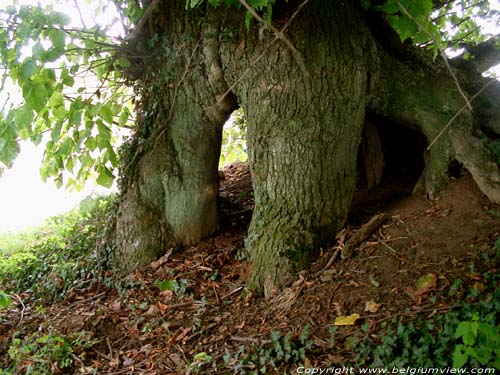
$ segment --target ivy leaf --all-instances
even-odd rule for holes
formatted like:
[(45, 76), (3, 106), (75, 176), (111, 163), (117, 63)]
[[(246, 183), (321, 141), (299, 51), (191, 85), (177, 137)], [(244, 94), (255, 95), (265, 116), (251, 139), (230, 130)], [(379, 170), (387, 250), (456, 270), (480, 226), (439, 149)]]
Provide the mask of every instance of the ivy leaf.
[(468, 360), (468, 356), (463, 350), (464, 346), (462, 345), (457, 345), (452, 355), (453, 365), (454, 368), (461, 368), (466, 364)]

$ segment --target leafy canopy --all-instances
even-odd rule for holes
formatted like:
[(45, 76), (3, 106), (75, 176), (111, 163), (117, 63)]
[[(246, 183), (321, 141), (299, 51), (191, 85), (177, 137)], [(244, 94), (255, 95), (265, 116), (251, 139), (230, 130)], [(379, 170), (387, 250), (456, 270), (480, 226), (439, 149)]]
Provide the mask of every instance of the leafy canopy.
[[(133, 0), (87, 0), (88, 3), (97, 4), (98, 12), (110, 12), (115, 15), (106, 26), (95, 25), (86, 26), (79, 9), (82, 24), (77, 27), (69, 16), (54, 10), (52, 6), (2, 5), (0, 9), (0, 58), (2, 99), (0, 117), (0, 175), (5, 167), (9, 168), (20, 151), (20, 140), (29, 140), (37, 144), (45, 140), (45, 155), (41, 171), (42, 179), (53, 178), (58, 186), (77, 187), (88, 178), (95, 178), (99, 184), (110, 187), (113, 182), (118, 164), (116, 145), (121, 129), (133, 127), (133, 96), (122, 72), (130, 67), (130, 62), (119, 53), (123, 39), (110, 37), (108, 31), (119, 22), (130, 32), (145, 13), (150, 3)], [(500, 5), (496, 1), (480, 0), (458, 0), (452, 1), (434, 0), (359, 0), (365, 10), (384, 12), (390, 24), (399, 34), (402, 40), (410, 39), (416, 44), (439, 51), (449, 47), (457, 49), (466, 43), (474, 45), (492, 36), (486, 32), (484, 26), (498, 18)], [(270, 22), (276, 0), (186, 0), (186, 11), (203, 6), (234, 6), (246, 12), (245, 19), (249, 28), (251, 19), (250, 7), (261, 13), (265, 22)]]

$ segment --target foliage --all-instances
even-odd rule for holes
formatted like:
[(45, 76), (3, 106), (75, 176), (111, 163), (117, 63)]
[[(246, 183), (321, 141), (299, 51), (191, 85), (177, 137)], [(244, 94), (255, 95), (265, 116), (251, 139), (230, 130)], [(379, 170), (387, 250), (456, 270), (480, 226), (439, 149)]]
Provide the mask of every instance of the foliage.
[(241, 108), (233, 112), (230, 119), (223, 129), (223, 134), (222, 147), (220, 159), (220, 168), (228, 164), (238, 161), (243, 162), (247, 160), (246, 139), (246, 124), (243, 109)]
[(114, 180), (113, 170), (119, 163), (113, 146), (117, 140), (117, 127), (128, 125), (131, 115), (131, 102), (123, 83), (121, 71), (128, 62), (116, 56), (117, 45), (106, 34), (106, 30), (96, 26), (83, 30), (73, 28), (67, 15), (54, 10), (50, 7), (9, 5), (0, 11), (0, 56), (3, 73), (1, 89), (17, 87), (22, 98), (21, 104), (15, 95), (8, 94), (0, 118), (0, 172), (6, 167), (10, 167), (20, 150), (19, 140), (30, 140), (37, 144), (45, 140), (45, 155), (41, 171), (42, 179), (53, 178), (58, 186), (62, 186), (66, 178), (66, 187), (74, 186), (79, 187), (81, 183), (91, 177), (96, 177), (96, 182), (109, 188)]
[(23, 338), (13, 338), (8, 350), (9, 355), (12, 361), (6, 370), (15, 371), (15, 373), (19, 373), (35, 375), (45, 375), (57, 373), (69, 373), (68, 371), (74, 367), (75, 363), (75, 358), (81, 361), (85, 354), (85, 349), (92, 347), (96, 340), (92, 340), (87, 332), (81, 332), (66, 336), (57, 332), (49, 334), (34, 333)]
[[(481, 285), (473, 284), (466, 289), (461, 280), (454, 282), (450, 289), (450, 295), (456, 298), (463, 296), (463, 301), (452, 310), (446, 313), (436, 314), (432, 319), (403, 322), (395, 318), (386, 328), (384, 333), (376, 341), (366, 338), (357, 345), (355, 349), (357, 357), (356, 361), (358, 366), (386, 367), (394, 367), (403, 368), (408, 366), (425, 368), (434, 367), (476, 368), (485, 367), (500, 369), (500, 317), (498, 313), (500, 309), (500, 278), (497, 272), (500, 262), (500, 252), (497, 248), (490, 265), (490, 271), (482, 275), (483, 279)], [(490, 256), (486, 253), (485, 258)]]
[(313, 342), (309, 337), (309, 330), (307, 324), (299, 336), (295, 337), (290, 334), (283, 335), (278, 331), (272, 331), (269, 341), (255, 346), (248, 351), (243, 345), (236, 354), (231, 354), (227, 349), (224, 358), (226, 366), (231, 367), (235, 374), (250, 374), (255, 375), (268, 373), (269, 371), (282, 369), (287, 365), (300, 363), (305, 360), (307, 351), (311, 349)]
[(115, 207), (116, 200), (114, 196), (103, 198), (88, 198), (82, 201), (80, 208), (63, 215), (53, 217), (47, 220), (46, 224), (29, 235), (26, 244), (16, 250), (11, 248), (9, 255), (0, 259), (0, 279), (5, 290), (14, 290), (19, 292), (30, 291), (33, 297), (42, 298), (58, 298), (63, 296), (68, 290), (90, 282), (94, 274), (98, 272), (99, 268), (105, 261), (107, 254), (107, 250), (104, 244), (110, 227), (109, 219)]

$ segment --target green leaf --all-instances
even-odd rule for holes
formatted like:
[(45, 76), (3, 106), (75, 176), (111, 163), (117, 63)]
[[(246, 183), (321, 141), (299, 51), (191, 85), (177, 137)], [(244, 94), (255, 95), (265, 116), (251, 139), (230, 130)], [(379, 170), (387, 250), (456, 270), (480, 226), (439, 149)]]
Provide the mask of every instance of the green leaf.
[(12, 302), (12, 301), (9, 295), (8, 295), (4, 292), (0, 290), (0, 308), (7, 308)]
[(101, 134), (99, 134), (96, 136), (96, 140), (97, 146), (100, 150), (104, 150), (110, 148), (111, 146), (110, 147), (109, 137), (105, 135)]
[(123, 68), (129, 68), (131, 65), (130, 61), (126, 58), (125, 57), (121, 57), (116, 61), (119, 66)]
[(32, 109), (30, 109), (27, 105), (23, 105), (16, 110), (14, 114), (14, 121), (18, 129), (30, 129), (34, 116)]
[(155, 284), (162, 292), (165, 291), (173, 291), (175, 292), (178, 288), (178, 282), (175, 280), (157, 280), (156, 279)]
[(44, 109), (48, 99), (49, 94), (44, 84), (38, 82), (32, 83), (29, 81), (24, 84), (22, 88), (23, 96), (26, 102), (26, 104), (36, 111), (39, 112)]
[(50, 98), (48, 103), (51, 107), (55, 107), (64, 106), (64, 98), (62, 93), (58, 91), (55, 91)]
[(112, 185), (114, 180), (114, 176), (108, 168), (104, 166), (100, 166), (99, 171), (100, 169), (99, 175), (96, 181), (98, 184), (107, 188), (111, 188)]
[(113, 113), (111, 109), (111, 105), (108, 103), (106, 103), (106, 104), (102, 106), (99, 112), (99, 116), (105, 121), (110, 124), (114, 123), (113, 122)]
[(24, 80), (31, 78), (34, 74), (36, 70), (36, 65), (35, 61), (31, 58), (27, 58), (23, 63), (21, 66), (20, 70), (21, 76)]
[(9, 167), (12, 166), (12, 161), (16, 158), (20, 151), (20, 147), (18, 143), (15, 139), (10, 139), (6, 141), (0, 149), (0, 161)]
[(49, 38), (54, 46), (54, 50), (55, 50), (59, 52), (63, 52), (65, 47), (65, 32), (59, 29), (53, 29), (49, 31)]
[(130, 115), (130, 111), (125, 107), (120, 114), (118, 122), (119, 126), (124, 126), (128, 122)]
[[(474, 344), (475, 340), (475, 334), (473, 328), (474, 323), (472, 322), (460, 322), (455, 332), (455, 336), (458, 338), (462, 337), (463, 343), (470, 346)], [(477, 329), (476, 327), (476, 331), (477, 333)]]
[(62, 125), (62, 121), (58, 121), (55, 125), (51, 132), (51, 138), (53, 142), (56, 142), (59, 138), (61, 133)]
[(461, 368), (467, 363), (468, 359), (468, 355), (464, 352), (463, 351), (464, 346), (462, 345), (457, 345), (452, 355), (453, 365), (454, 368)]

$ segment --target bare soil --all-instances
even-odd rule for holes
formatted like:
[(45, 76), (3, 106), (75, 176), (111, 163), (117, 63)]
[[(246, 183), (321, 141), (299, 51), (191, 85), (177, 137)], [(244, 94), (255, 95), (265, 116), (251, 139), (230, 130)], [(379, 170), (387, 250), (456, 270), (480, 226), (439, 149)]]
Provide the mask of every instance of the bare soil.
[[(236, 353), (241, 345), (249, 347), (269, 338), (271, 332), (278, 331), (298, 336), (307, 324), (315, 348), (308, 357), (309, 364), (317, 367), (329, 362), (348, 363), (351, 356), (349, 349), (332, 351), (328, 343), (328, 330), (338, 316), (358, 313), (361, 317), (356, 325), (339, 328), (339, 336), (345, 339), (360, 329), (359, 324), (369, 322), (371, 332), (379, 331), (381, 323), (396, 316), (409, 318), (431, 316), (437, 312), (446, 311), (454, 303), (447, 294), (450, 287), (458, 277), (468, 283), (477, 282), (478, 274), (471, 272), (468, 266), (474, 257), (491, 247), (500, 234), (500, 207), (490, 204), (468, 175), (453, 180), (437, 200), (429, 201), (423, 193), (408, 196), (408, 189), (389, 183), (379, 191), (357, 192), (348, 225), (337, 243), (322, 251), (322, 256), (281, 293), (267, 301), (245, 293), (244, 288), (249, 268), (243, 244), (253, 205), (250, 175), (246, 164), (236, 164), (225, 168), (225, 176), (221, 181), (219, 207), (222, 219), (219, 234), (179, 253), (168, 253), (163, 258), (128, 276), (120, 289), (97, 282), (91, 289), (74, 291), (68, 299), (48, 307), (44, 315), (26, 306), (21, 320), (19, 312), (2, 316), (4, 325), (0, 330), (0, 358), (6, 355), (5, 350), (14, 329), (24, 333), (56, 330), (64, 334), (85, 330), (99, 342), (86, 353), (84, 362), (77, 364), (83, 374), (93, 368), (100, 374), (187, 374), (186, 364), (192, 362), (196, 354), (204, 352), (212, 356), (217, 367), (201, 368), (199, 374), (231, 374), (234, 370), (222, 360), (225, 352)], [(336, 258), (328, 268), (324, 269), (325, 264), (372, 215), (379, 212), (387, 213), (388, 220), (347, 259)], [(178, 281), (180, 288), (177, 292), (161, 291), (154, 282), (174, 279)], [(424, 288), (417, 286), (417, 282), (427, 274), (431, 282)]]

